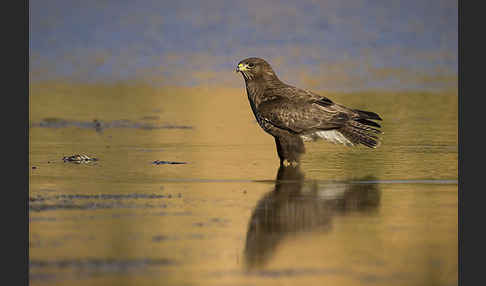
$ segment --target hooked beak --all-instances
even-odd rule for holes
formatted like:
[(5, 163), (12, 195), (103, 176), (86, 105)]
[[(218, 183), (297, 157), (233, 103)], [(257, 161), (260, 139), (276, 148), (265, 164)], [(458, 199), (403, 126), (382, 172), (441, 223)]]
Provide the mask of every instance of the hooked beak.
[(235, 73), (236, 71), (236, 73), (240, 72), (245, 71), (247, 70), (247, 66), (241, 63), (236, 67)]

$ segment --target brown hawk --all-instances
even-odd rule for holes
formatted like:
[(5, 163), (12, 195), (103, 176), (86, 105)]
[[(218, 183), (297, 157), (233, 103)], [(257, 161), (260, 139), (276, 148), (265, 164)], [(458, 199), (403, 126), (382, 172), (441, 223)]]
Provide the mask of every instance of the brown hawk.
[(376, 128), (382, 127), (372, 120), (382, 120), (377, 113), (350, 108), (335, 103), (329, 99), (316, 93), (289, 85), (279, 80), (272, 68), (265, 60), (253, 57), (240, 61), (235, 71), (242, 74), (245, 81), (247, 93), (251, 108), (260, 126), (275, 138), (276, 145), (281, 164), (285, 166), (298, 164), (300, 156), (305, 152), (303, 141), (322, 139), (349, 146), (363, 145), (372, 148), (378, 147), (380, 143), (377, 135), (382, 132)]

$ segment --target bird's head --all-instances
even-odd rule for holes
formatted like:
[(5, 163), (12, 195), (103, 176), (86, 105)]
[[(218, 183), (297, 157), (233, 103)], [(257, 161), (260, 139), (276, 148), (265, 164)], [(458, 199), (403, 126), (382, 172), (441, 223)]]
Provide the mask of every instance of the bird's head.
[(239, 62), (236, 68), (236, 72), (240, 72), (246, 80), (251, 80), (267, 78), (277, 78), (271, 66), (264, 59), (258, 58), (253, 57), (249, 58), (243, 60)]

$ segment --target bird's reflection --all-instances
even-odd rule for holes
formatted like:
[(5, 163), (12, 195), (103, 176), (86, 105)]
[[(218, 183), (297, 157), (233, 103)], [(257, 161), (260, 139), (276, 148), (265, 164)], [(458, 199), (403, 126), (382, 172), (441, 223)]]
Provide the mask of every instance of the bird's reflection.
[(363, 182), (375, 180), (372, 176), (359, 179), (363, 183), (319, 183), (315, 181), (304, 181), (304, 175), (300, 168), (286, 167), (281, 166), (278, 171), (274, 189), (266, 194), (257, 204), (250, 219), (246, 238), (245, 255), (247, 269), (253, 269), (264, 265), (272, 255), (278, 244), (287, 236), (315, 231), (327, 231), (331, 229), (333, 217), (337, 215), (345, 215), (351, 212), (371, 212), (377, 209), (381, 194), (377, 184)]

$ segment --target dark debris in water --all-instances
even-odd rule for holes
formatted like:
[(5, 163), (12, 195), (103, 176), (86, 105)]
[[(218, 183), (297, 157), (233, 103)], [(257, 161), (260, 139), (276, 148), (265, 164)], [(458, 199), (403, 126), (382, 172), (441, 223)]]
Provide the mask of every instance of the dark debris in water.
[[(124, 208), (132, 208), (137, 206), (131, 204), (109, 203), (102, 203), (92, 202), (84, 204), (76, 204), (64, 202), (63, 203), (51, 204), (33, 204), (29, 205), (29, 210), (37, 212), (43, 211), (54, 210), (88, 210), (101, 209)], [(144, 206), (147, 207), (149, 206)]]
[(199, 222), (193, 223), (193, 226), (200, 227), (224, 227), (228, 226), (229, 220), (227, 219), (215, 217), (216, 218), (212, 218), (208, 221), (204, 222)]
[(153, 161), (152, 164), (158, 165), (173, 164), (187, 164), (187, 162), (183, 162), (167, 161), (163, 161), (155, 160), (157, 161)]
[(170, 239), (168, 236), (164, 235), (155, 235), (157, 236), (153, 236), (152, 239), (153, 242), (158, 242), (165, 241)]
[(81, 194), (64, 194), (53, 196), (44, 196), (30, 197), (29, 200), (32, 201), (57, 200), (62, 199), (76, 200), (77, 199), (100, 199), (104, 200), (119, 199), (150, 199), (167, 198), (167, 195), (155, 194), (142, 194), (135, 193), (131, 194), (93, 194), (89, 195)]
[(93, 195), (73, 194), (66, 194), (55, 196), (56, 199), (110, 199), (153, 199), (164, 198), (168, 197), (166, 195), (154, 194), (142, 194), (135, 193), (131, 194), (97, 194)]
[[(139, 194), (135, 193), (133, 194), (93, 194), (89, 195), (79, 194), (65, 194), (50, 196), (41, 196), (29, 197), (29, 210), (36, 212), (52, 210), (87, 210), (102, 209), (125, 208), (165, 208), (166, 204), (138, 203), (129, 200), (138, 199), (146, 199), (151, 200), (156, 199), (169, 198), (169, 195), (153, 194)], [(122, 202), (128, 200), (128, 202)], [(85, 201), (82, 203), (79, 201)]]
[(32, 127), (56, 128), (75, 127), (93, 129), (98, 132), (102, 132), (103, 129), (114, 128), (130, 128), (150, 130), (157, 129), (192, 129), (192, 126), (176, 125), (164, 124), (166, 125), (155, 125), (146, 123), (142, 123), (129, 120), (125, 120), (103, 121), (96, 119), (92, 121), (82, 121), (66, 120), (58, 118), (45, 118), (40, 122), (32, 123)]
[(98, 159), (93, 157), (93, 158), (83, 154), (74, 154), (76, 155), (68, 156), (64, 156), (63, 159), (64, 162), (82, 163), (86, 163), (91, 162), (98, 161)]

